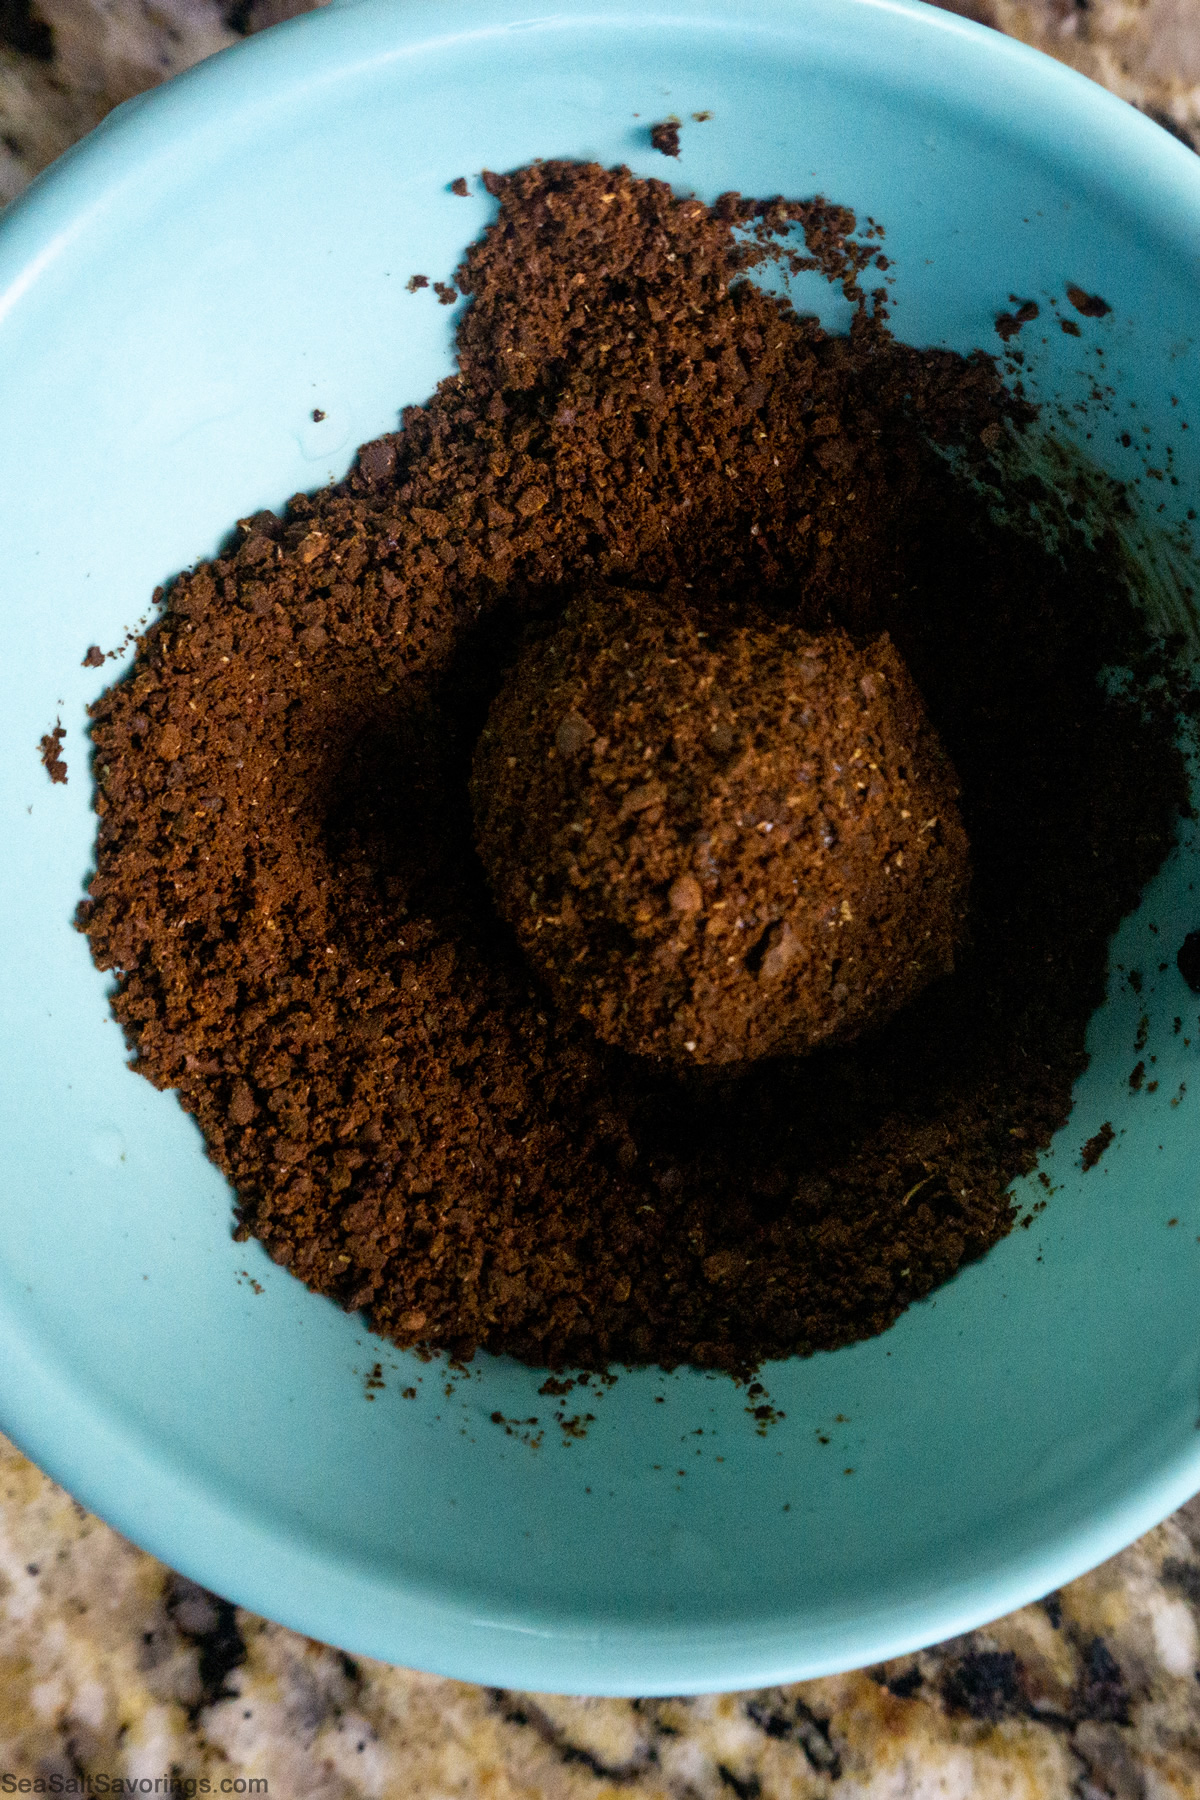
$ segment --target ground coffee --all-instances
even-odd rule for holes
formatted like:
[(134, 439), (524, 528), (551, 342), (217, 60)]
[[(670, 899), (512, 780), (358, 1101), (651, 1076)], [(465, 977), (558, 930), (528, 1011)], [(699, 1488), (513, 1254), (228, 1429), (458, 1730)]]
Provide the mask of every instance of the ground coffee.
[(738, 609), (733, 621), (637, 590), (607, 587), (572, 600), (552, 633), (530, 642), (499, 691), (476, 749), (471, 787), (478, 846), (497, 906), (559, 1009), (586, 1019), (603, 1043), (661, 1060), (728, 1065), (853, 1039), (886, 1020), (952, 966), (963, 933), (970, 876), (969, 851), (958, 808), (958, 782), (901, 658), (886, 633), (856, 643), (842, 630), (816, 633)]
[[(228, 552), (175, 581), (130, 670), (94, 707), (98, 864), (81, 917), (141, 1074), (177, 1091), (236, 1190), (240, 1232), (399, 1343), (491, 1348), (550, 1365), (682, 1360), (734, 1369), (871, 1335), (1007, 1232), (1015, 1215), (1005, 1190), (1066, 1117), (1090, 1013), (1104, 993), (1107, 939), (1167, 850), (1186, 789), (1168, 718), (1102, 688), (1105, 666), (1136, 663), (1143, 639), (1110, 547), (1067, 534), (1054, 554), (1021, 525), (1038, 485), (1003, 492), (994, 453), (1029, 416), (987, 357), (916, 351), (894, 341), (865, 271), (884, 262), (876, 229), (836, 206), (723, 198), (713, 209), (622, 171), (553, 162), (487, 180), (500, 216), (463, 262), (457, 371), (339, 486), (246, 521)], [(955, 968), (869, 1041), (695, 1076), (602, 1046), (585, 1024), (555, 1008), (498, 916), (472, 842), (470, 759), (505, 670), (581, 585), (604, 582), (711, 609), (781, 611), (805, 629), (891, 634), (957, 770), (973, 862), (969, 937)], [(849, 335), (832, 337), (744, 278), (769, 253), (837, 279), (856, 306)]]

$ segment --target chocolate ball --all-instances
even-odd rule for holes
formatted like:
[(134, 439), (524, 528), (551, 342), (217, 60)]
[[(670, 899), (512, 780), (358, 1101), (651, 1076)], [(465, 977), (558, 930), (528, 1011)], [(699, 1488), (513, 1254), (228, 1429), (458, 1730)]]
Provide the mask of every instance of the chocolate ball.
[(570, 604), (552, 634), (527, 646), (496, 696), (476, 750), (471, 780), (477, 842), (497, 905), (559, 1006), (588, 1021), (602, 1041), (632, 1053), (687, 1064), (735, 1064), (769, 1054), (798, 1054), (879, 1026), (952, 964), (963, 933), (970, 877), (969, 846), (957, 805), (958, 781), (904, 661), (886, 634), (859, 643), (837, 628), (816, 634), (765, 614), (722, 632), (650, 593), (622, 589), (584, 595)]

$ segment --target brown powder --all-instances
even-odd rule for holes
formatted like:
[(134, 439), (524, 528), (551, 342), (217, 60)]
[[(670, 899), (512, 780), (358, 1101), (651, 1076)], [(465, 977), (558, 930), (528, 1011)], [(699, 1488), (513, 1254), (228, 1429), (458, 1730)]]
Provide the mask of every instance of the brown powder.
[(478, 846), (498, 908), (561, 1012), (586, 1019), (603, 1042), (640, 1055), (686, 1063), (727, 1065), (852, 1039), (881, 1024), (952, 966), (962, 936), (970, 875), (968, 847), (957, 804), (958, 782), (901, 658), (885, 633), (856, 645), (843, 631), (803, 632), (788, 616), (726, 619), (720, 605), (701, 613), (639, 590), (607, 588), (572, 601), (553, 632), (527, 646), (493, 702), (475, 753), (472, 792)]
[(1105, 1121), (1100, 1128), (1084, 1145), (1081, 1152), (1081, 1167), (1085, 1173), (1095, 1167), (1115, 1138), (1115, 1132), (1111, 1122)]
[(61, 755), (61, 745), (66, 735), (66, 730), (58, 720), (52, 731), (43, 735), (39, 742), (39, 756), (53, 784), (66, 784), (68, 777), (68, 770), (66, 762)]
[(1016, 305), (1016, 311), (1009, 313), (1000, 313), (995, 322), (995, 330), (1002, 340), (1007, 344), (1013, 336), (1018, 335), (1024, 325), (1038, 318), (1039, 306), (1031, 300), (1018, 302), (1016, 296), (1009, 296)]
[[(100, 821), (96, 873), (81, 912), (97, 965), (117, 972), (114, 1008), (146, 1078), (176, 1090), (238, 1194), (239, 1218), (279, 1262), (398, 1342), (496, 1350), (548, 1365), (684, 1360), (735, 1369), (873, 1334), (1011, 1228), (1007, 1188), (1067, 1116), (1089, 1016), (1104, 994), (1107, 939), (1167, 850), (1186, 788), (1168, 717), (1107, 695), (1099, 671), (1137, 661), (1144, 640), (1109, 548), (1067, 538), (1059, 555), (1017, 527), (1038, 486), (1002, 493), (991, 452), (1029, 413), (1003, 389), (991, 357), (915, 351), (893, 340), (858, 279), (878, 253), (843, 207), (724, 197), (713, 209), (622, 171), (553, 162), (484, 181), (501, 214), (459, 270), (458, 370), (338, 487), (244, 522), (228, 552), (176, 580), (128, 675), (93, 707)], [(497, 914), (472, 843), (470, 759), (506, 669), (580, 587), (641, 588), (701, 610), (775, 609), (804, 629), (891, 635), (957, 770), (974, 865), (968, 940), (955, 967), (870, 1040), (697, 1076), (601, 1046), (585, 1024), (556, 1010)], [(850, 335), (834, 339), (742, 277), (777, 242), (790, 267), (819, 266), (857, 301)]]
[(650, 141), (653, 148), (668, 157), (678, 158), (680, 153), (680, 127), (678, 121), (663, 121), (650, 127)]
[(1111, 305), (1100, 296), (1090, 294), (1074, 283), (1067, 283), (1065, 291), (1068, 299), (1074, 308), (1086, 317), (1097, 318), (1104, 317), (1112, 311)]

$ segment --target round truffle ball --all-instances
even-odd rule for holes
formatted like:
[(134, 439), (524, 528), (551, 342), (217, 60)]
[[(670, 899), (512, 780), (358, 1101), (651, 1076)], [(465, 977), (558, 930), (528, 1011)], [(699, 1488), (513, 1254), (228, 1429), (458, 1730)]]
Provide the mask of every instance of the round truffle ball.
[(765, 616), (718, 635), (681, 609), (643, 591), (591, 593), (570, 603), (553, 634), (526, 647), (494, 701), (475, 753), (471, 783), (477, 843), (498, 906), (559, 1006), (588, 1021), (603, 1042), (640, 1055), (690, 1064), (731, 1064), (849, 1039), (883, 1022), (951, 966), (964, 929), (971, 868), (955, 773), (902, 658), (886, 634), (858, 644), (839, 629), (815, 634)]

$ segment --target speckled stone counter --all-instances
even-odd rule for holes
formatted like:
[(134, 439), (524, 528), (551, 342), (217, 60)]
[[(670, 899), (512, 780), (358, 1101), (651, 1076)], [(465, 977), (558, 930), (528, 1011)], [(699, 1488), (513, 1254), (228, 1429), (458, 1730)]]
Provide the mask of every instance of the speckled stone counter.
[[(984, 1630), (877, 1668), (778, 1689), (684, 1700), (618, 1701), (556, 1698), (487, 1690), (348, 1657), (232, 1607), (138, 1551), (76, 1504), (0, 1437), (0, 1793), (23, 1792), (255, 1793), (340, 1800), (369, 1795), (404, 1800), (816, 1800), (1158, 1800), (1200, 1793), (1200, 1499), (1093, 1574)], [(116, 104), (244, 34), (307, 8), (296, 0), (0, 0), (0, 204)], [(1190, 142), (1200, 143), (1200, 0), (953, 0), (954, 8), (1033, 43), (1109, 86)]]
[(60, 1777), (59, 1793), (82, 1775), (153, 1781), (172, 1772), (218, 1791), (344, 1800), (370, 1795), (395, 1800), (856, 1800), (1157, 1800), (1200, 1794), (1200, 1692), (1196, 1614), (1200, 1601), (1200, 1502), (1195, 1502), (1117, 1558), (1053, 1596), (970, 1636), (871, 1670), (750, 1693), (645, 1701), (567, 1699), (483, 1689), (349, 1657), (236, 1609), (169, 1571), (82, 1510), (10, 1447), (0, 1447), (0, 1776)]

